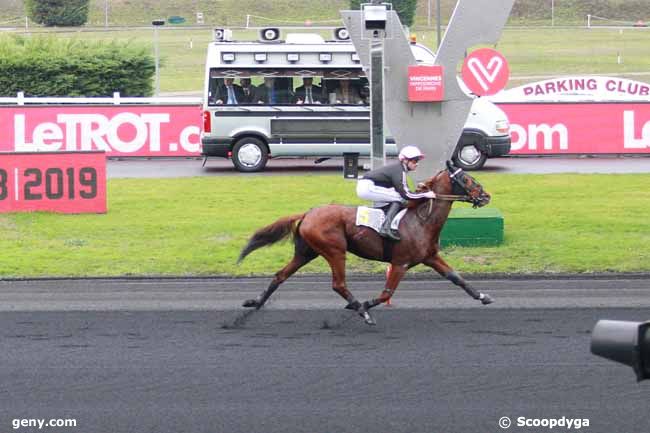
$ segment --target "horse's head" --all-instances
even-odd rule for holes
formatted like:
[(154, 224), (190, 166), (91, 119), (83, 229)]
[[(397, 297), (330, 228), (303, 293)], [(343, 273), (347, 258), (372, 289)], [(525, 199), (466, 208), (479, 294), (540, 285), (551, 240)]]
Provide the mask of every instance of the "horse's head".
[(419, 190), (429, 190), (433, 191), (438, 195), (448, 195), (459, 196), (458, 200), (472, 203), (474, 207), (482, 207), (486, 205), (490, 202), (491, 198), (490, 194), (485, 191), (479, 182), (470, 175), (464, 172), (462, 169), (454, 167), (450, 161), (447, 161), (447, 169), (440, 172), (419, 185)]

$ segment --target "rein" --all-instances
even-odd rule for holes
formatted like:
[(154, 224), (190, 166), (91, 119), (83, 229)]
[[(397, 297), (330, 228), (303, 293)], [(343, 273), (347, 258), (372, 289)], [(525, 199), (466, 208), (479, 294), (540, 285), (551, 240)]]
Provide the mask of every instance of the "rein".
[(433, 208), (433, 203), (435, 200), (448, 201), (460, 201), (471, 202), (470, 196), (466, 195), (459, 195), (441, 194), (437, 194), (435, 199), (427, 199), (427, 211), (423, 216), (420, 210), (422, 207), (421, 205), (416, 208), (416, 214), (420, 220), (424, 220), (428, 219), (431, 215)]
[[(424, 216), (421, 214), (420, 210), (422, 206), (418, 206), (416, 210), (416, 215), (422, 220), (428, 219), (431, 215), (433, 207), (433, 200), (450, 201), (454, 201), (473, 202), (472, 198), (467, 194), (463, 195), (447, 194), (436, 194), (435, 199), (428, 199), (428, 207), (426, 212)], [(466, 189), (456, 178), (456, 174), (457, 175), (463, 171), (459, 169), (449, 175), (453, 183), (458, 184), (461, 188)], [(426, 188), (430, 191), (432, 191), (430, 188)]]
[[(471, 199), (469, 195), (460, 195), (440, 194), (436, 194), (436, 199), (439, 199), (445, 201), (471, 201)], [(431, 199), (429, 200), (433, 200), (435, 199)]]

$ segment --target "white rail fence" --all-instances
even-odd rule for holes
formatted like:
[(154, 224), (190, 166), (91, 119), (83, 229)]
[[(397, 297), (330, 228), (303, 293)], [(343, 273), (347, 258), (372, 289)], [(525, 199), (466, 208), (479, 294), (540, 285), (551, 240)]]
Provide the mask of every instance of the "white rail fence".
[(180, 96), (160, 97), (122, 97), (119, 92), (115, 92), (112, 97), (33, 97), (25, 96), (23, 92), (19, 92), (16, 97), (0, 97), (0, 105), (44, 105), (48, 104), (57, 105), (61, 104), (116, 105), (127, 105), (131, 104), (142, 105), (202, 105), (202, 97), (184, 97)]

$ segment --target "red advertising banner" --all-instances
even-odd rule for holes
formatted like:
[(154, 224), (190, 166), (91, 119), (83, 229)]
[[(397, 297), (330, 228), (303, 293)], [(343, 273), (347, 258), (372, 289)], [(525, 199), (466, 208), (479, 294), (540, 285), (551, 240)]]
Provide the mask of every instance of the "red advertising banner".
[[(24, 106), (0, 107), (0, 123), (3, 127), (0, 152), (105, 151), (108, 157), (200, 156), (201, 109), (199, 105), (139, 105), (133, 106)], [(572, 102), (568, 103), (497, 103), (508, 115), (511, 124), (512, 142), (511, 154), (547, 154), (650, 153), (650, 102), (585, 103)]]
[(433, 66), (408, 66), (408, 100), (414, 102), (433, 102), (442, 101), (444, 97), (443, 74), (443, 66), (435, 65)]
[(197, 156), (200, 152), (200, 138), (201, 110), (200, 106), (126, 105), (114, 106), (22, 106), (0, 107), (0, 125), (3, 125), (3, 136), (0, 142), (0, 151), (11, 152), (94, 151), (104, 151), (109, 156), (142, 156), (146, 157), (165, 156)]
[(104, 152), (43, 152), (41, 153), (0, 153), (0, 213), (11, 212), (46, 211), (65, 213), (103, 213), (107, 212), (106, 193), (106, 156)]
[(510, 155), (535, 154), (650, 154), (650, 103), (499, 103), (498, 106), (507, 114), (511, 125), (512, 144)]
[(499, 52), (490, 48), (480, 48), (469, 54), (465, 59), (461, 72), (462, 78), (467, 87), (475, 94), (480, 96), (493, 95), (505, 88), (510, 76), (510, 72), (508, 63), (504, 56)]

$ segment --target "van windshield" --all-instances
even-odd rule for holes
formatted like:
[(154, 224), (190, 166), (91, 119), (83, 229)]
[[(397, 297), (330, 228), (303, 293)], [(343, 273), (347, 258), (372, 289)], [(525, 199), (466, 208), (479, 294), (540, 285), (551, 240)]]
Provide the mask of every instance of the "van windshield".
[(210, 73), (210, 78), (208, 92), (208, 105), (212, 106), (225, 105), (367, 105), (369, 101), (369, 90), (367, 78), (357, 76), (341, 78), (328, 77), (321, 75), (298, 76), (254, 75), (224, 76), (224, 71), (213, 69)]

